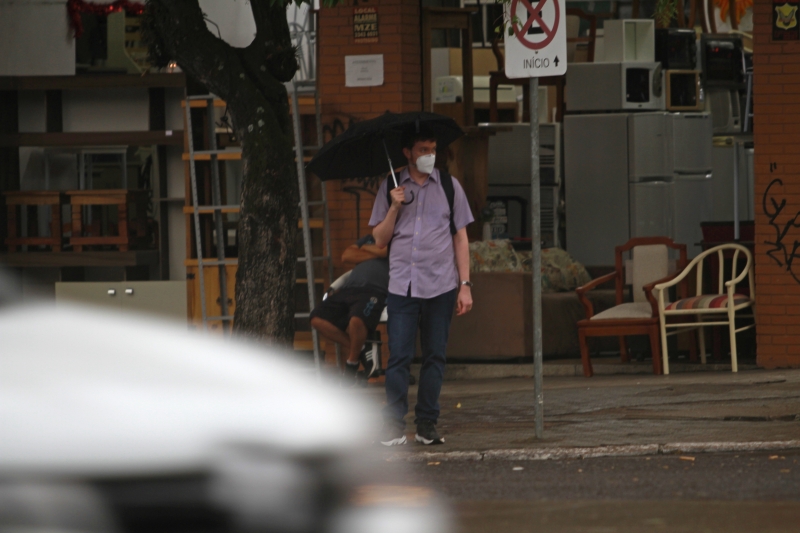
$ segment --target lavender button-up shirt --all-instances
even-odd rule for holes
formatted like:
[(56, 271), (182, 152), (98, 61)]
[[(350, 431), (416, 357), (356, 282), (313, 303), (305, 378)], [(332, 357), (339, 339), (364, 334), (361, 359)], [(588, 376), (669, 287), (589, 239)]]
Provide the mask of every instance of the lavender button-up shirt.
[[(458, 274), (456, 266), (453, 238), (450, 232), (449, 220), (450, 210), (446, 195), (440, 184), (438, 170), (434, 169), (422, 187), (412, 180), (406, 168), (399, 176), (399, 184), (406, 187), (406, 201), (411, 199), (410, 191), (414, 191), (414, 202), (401, 206), (397, 217), (390, 247), (390, 272), (389, 293), (406, 296), (411, 285), (411, 297), (432, 298), (458, 287)], [(457, 180), (453, 177), (454, 195), (454, 213), (453, 220), (457, 230), (474, 221), (465, 193)], [(369, 225), (374, 227), (384, 220), (389, 208), (386, 189), (390, 178), (381, 184), (376, 197)]]

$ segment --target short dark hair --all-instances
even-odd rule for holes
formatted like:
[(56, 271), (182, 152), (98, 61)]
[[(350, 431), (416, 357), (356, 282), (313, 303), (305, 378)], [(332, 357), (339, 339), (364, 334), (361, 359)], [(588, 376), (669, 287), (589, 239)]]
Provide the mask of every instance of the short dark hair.
[(435, 133), (425, 126), (421, 126), (418, 131), (415, 126), (404, 131), (402, 138), (402, 147), (411, 150), (417, 142), (424, 141), (437, 141)]

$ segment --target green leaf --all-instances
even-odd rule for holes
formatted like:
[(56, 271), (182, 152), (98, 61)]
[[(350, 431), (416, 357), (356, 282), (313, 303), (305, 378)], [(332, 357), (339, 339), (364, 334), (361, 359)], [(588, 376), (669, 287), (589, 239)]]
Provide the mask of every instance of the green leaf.
[(512, 36), (513, 34), (513, 30), (510, 26), (508, 29), (508, 36)]

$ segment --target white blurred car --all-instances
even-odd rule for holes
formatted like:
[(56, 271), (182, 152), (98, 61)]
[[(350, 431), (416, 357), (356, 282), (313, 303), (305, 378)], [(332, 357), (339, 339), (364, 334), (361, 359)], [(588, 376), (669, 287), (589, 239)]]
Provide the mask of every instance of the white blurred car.
[(362, 533), (375, 531), (420, 533), (450, 531), (450, 519), (445, 507), (429, 490), (394, 482), (386, 461), (371, 461), (370, 438), (380, 422), (375, 413), (356, 398), (318, 383), (313, 374), (276, 354), (258, 348), (187, 332), (185, 326), (82, 307), (0, 307), (0, 531), (45, 531), (200, 532), (233, 531)]

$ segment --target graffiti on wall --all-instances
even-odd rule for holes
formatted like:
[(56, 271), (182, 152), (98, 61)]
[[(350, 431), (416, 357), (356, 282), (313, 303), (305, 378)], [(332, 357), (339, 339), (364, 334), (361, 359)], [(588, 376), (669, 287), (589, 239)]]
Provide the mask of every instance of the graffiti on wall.
[[(787, 220), (784, 218), (786, 210), (787, 200), (782, 195), (783, 181), (777, 177), (771, 181), (766, 190), (762, 199), (763, 212), (769, 218), (769, 225), (774, 229), (774, 237), (764, 242), (772, 247), (767, 251), (767, 255), (778, 265), (790, 273), (795, 280), (800, 284), (800, 277), (794, 272), (795, 260), (800, 258), (800, 234), (791, 230), (800, 228), (800, 210)], [(779, 216), (785, 222), (778, 222)]]
[(341, 118), (337, 117), (332, 120), (328, 123), (322, 125), (324, 141), (327, 143), (338, 135), (344, 132), (356, 122), (358, 122), (359, 118), (352, 116), (344, 117), (347, 122), (346, 127), (344, 122)]

